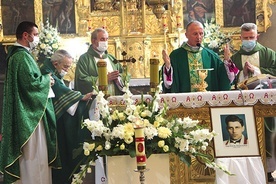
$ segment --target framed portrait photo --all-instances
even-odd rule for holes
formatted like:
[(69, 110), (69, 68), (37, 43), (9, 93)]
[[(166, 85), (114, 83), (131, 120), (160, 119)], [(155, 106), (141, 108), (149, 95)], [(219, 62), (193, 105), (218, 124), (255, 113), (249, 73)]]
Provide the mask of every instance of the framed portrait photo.
[(233, 157), (258, 156), (260, 155), (258, 143), (257, 133), (254, 112), (252, 107), (222, 107), (220, 108), (211, 108), (211, 116), (212, 128), (218, 135), (214, 137), (214, 143), (215, 157)]

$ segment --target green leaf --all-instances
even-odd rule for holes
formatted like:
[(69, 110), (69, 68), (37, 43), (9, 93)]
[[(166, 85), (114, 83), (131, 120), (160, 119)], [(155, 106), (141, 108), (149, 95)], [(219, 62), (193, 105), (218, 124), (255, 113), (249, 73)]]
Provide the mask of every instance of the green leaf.
[(191, 165), (191, 157), (188, 155), (181, 153), (178, 154), (180, 160), (185, 163), (188, 167)]

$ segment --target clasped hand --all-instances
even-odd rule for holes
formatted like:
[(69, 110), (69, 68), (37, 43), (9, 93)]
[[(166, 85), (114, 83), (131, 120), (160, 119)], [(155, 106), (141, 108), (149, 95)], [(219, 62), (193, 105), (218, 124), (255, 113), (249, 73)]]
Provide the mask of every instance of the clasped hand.
[(245, 62), (245, 64), (243, 70), (244, 76), (248, 76), (249, 73), (254, 74), (254, 66), (248, 62)]

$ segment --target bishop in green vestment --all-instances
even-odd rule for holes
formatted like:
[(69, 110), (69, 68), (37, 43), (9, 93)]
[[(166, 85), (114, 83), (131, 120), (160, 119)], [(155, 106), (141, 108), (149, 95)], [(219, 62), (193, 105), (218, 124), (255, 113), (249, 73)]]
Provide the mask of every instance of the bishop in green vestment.
[(82, 134), (84, 133), (85, 129), (81, 131), (81, 125), (83, 118), (83, 114), (87, 105), (87, 101), (91, 99), (92, 93), (90, 93), (83, 95), (78, 91), (74, 91), (67, 87), (64, 83), (63, 78), (66, 73), (71, 66), (73, 61), (73, 59), (67, 51), (63, 50), (57, 50), (50, 59), (46, 59), (41, 67), (41, 70), (43, 74), (51, 73), (55, 81), (55, 83), (52, 87), (55, 96), (53, 99), (54, 106), (57, 122), (57, 127), (58, 145), (62, 167), (62, 168), (52, 170), (53, 178), (53, 184), (60, 184), (71, 183), (71, 175), (77, 166), (80, 161), (81, 157), (73, 158), (73, 150), (79, 148), (80, 146)]
[(198, 89), (194, 87), (194, 85), (202, 82), (198, 74), (197, 69), (213, 69), (208, 71), (208, 75), (205, 80), (208, 85), (206, 91), (222, 91), (230, 89), (230, 81), (226, 72), (224, 64), (216, 54), (212, 51), (205, 48), (200, 47), (200, 45), (204, 36), (204, 31), (203, 26), (200, 22), (196, 21), (192, 21), (187, 25), (186, 32), (186, 36), (188, 39), (188, 41), (183, 43), (181, 47), (175, 50), (168, 56), (166, 52), (167, 51), (163, 51), (163, 58), (165, 62), (162, 70), (163, 86), (163, 91), (166, 93), (176, 93), (193, 92), (197, 92)]
[[(7, 64), (6, 77), (4, 85), (3, 116), (2, 114), (2, 140), (0, 144), (0, 172), (4, 174), (4, 184), (14, 183), (19, 179), (23, 183), (33, 184), (42, 183), (48, 184), (51, 183), (50, 172), (50, 166), (58, 167), (56, 136), (56, 121), (52, 101), (48, 96), (51, 84), (51, 78), (49, 74), (42, 75), (37, 64), (29, 50), (38, 43), (34, 41), (38, 38), (38, 30), (36, 25), (32, 22), (24, 21), (18, 25), (16, 32), (17, 42), (9, 48), (7, 60)], [(44, 143), (42, 148), (40, 143)], [(38, 141), (36, 136), (39, 136)]]

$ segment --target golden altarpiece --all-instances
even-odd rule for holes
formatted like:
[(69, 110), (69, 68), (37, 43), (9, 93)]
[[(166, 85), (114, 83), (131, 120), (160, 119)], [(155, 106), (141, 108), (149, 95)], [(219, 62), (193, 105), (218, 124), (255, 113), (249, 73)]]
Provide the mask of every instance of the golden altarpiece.
[[(63, 41), (79, 38), (85, 38), (86, 42), (90, 42), (89, 33), (94, 29), (98, 27), (104, 27), (109, 33), (109, 52), (119, 59), (123, 59), (122, 52), (127, 52), (127, 56), (136, 58), (137, 61), (133, 64), (129, 64), (129, 70), (133, 78), (150, 78), (149, 63), (150, 58), (157, 57), (162, 62), (161, 52), (165, 47), (169, 52), (178, 47), (185, 38), (184, 34), (185, 30), (183, 26), (184, 13), (187, 8), (187, 0), (75, 0), (76, 34), (62, 34)], [(192, 166), (189, 168), (184, 164), (180, 162), (178, 158), (171, 156), (170, 160), (171, 182), (172, 184), (214, 183), (215, 177), (215, 171), (207, 168), (197, 159), (192, 159)], [(265, 105), (258, 102), (254, 107), (254, 111), (256, 119), (258, 137), (261, 157), (265, 166), (265, 153), (263, 117), (268, 116), (276, 116), (276, 110), (275, 105)], [(193, 119), (198, 119), (211, 128), (210, 106), (205, 104), (202, 108), (189, 108), (179, 107), (169, 111), (169, 115), (173, 114), (182, 117), (190, 116)], [(269, 4), (275, 4), (276, 0), (255, 0), (256, 7), (255, 12), (256, 17), (261, 15), (265, 18), (261, 21), (256, 21), (259, 32), (265, 32), (271, 26), (270, 17), (272, 13)], [(238, 32), (233, 37), (233, 45), (237, 50), (239, 47), (239, 27), (224, 28), (223, 16), (223, 0), (215, 0), (215, 14), (216, 23), (222, 26), (222, 30), (226, 32)], [(43, 21), (42, 10), (42, 0), (34, 0), (34, 6), (35, 22), (39, 25)], [(15, 36), (3, 34), (2, 13), (0, 15), (0, 40), (3, 45), (7, 45), (15, 41)], [(208, 152), (213, 155), (213, 151), (211, 147)], [(229, 106), (236, 106), (232, 102)]]
[[(162, 60), (161, 52), (165, 47), (169, 52), (178, 47), (186, 37), (184, 35), (185, 31), (183, 23), (184, 11), (187, 9), (186, 4), (187, 1), (179, 0), (120, 0), (113, 4), (108, 0), (96, 0), (93, 8), (87, 1), (84, 0), (77, 3), (77, 13), (79, 20), (78, 28), (79, 34), (85, 36), (88, 30), (98, 27), (103, 27), (107, 29), (110, 35), (109, 44), (109, 52), (113, 53), (117, 58), (122, 59), (121, 52), (126, 51), (128, 55), (137, 59), (136, 63), (128, 65), (132, 78), (147, 78), (150, 76), (149, 65), (149, 59), (157, 56), (161, 62)], [(215, 171), (207, 168), (197, 159), (192, 159), (192, 165), (189, 169), (185, 164), (181, 163), (177, 157), (171, 156), (170, 160), (171, 183), (175, 184), (194, 183), (214, 183), (215, 177)], [(260, 149), (260, 153), (264, 163), (265, 158), (263, 116), (276, 116), (276, 109), (271, 107), (270, 105), (266, 106), (260, 104), (254, 106), (257, 126)], [(202, 123), (208, 124), (211, 128), (210, 106), (206, 105), (204, 107), (187, 109), (180, 107), (169, 111), (170, 115), (176, 115), (182, 117), (188, 116), (202, 120)], [(256, 16), (262, 13), (265, 17), (264, 22), (257, 22), (259, 31), (264, 33), (271, 24), (269, 18), (272, 13), (268, 5), (268, 1), (256, 0)], [(215, 1), (215, 11), (216, 23), (223, 25), (223, 0)], [(239, 27), (234, 28), (222, 28), (227, 32), (238, 32), (233, 37), (233, 45), (237, 50), (239, 47)], [(214, 154), (211, 146), (208, 154)], [(163, 8), (165, 5), (166, 9)]]

